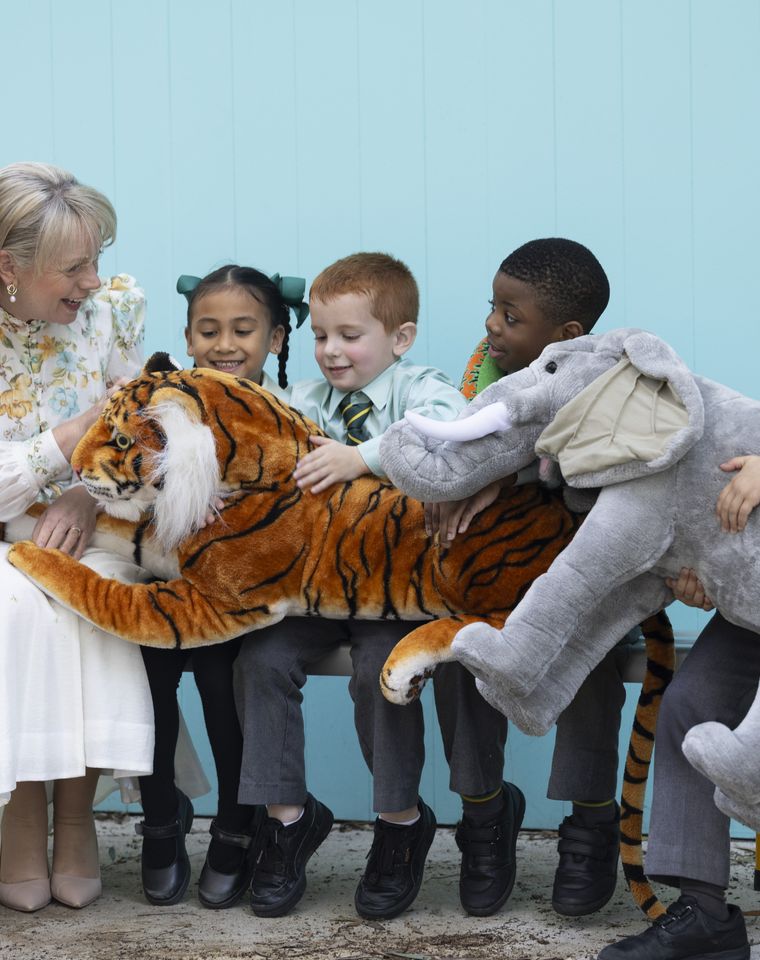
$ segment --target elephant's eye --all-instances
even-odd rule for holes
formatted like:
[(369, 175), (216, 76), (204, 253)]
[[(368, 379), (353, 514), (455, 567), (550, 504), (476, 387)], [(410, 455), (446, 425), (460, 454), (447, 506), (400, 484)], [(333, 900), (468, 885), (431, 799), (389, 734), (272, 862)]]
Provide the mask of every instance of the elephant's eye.
[(554, 374), (557, 370), (557, 365), (555, 361), (550, 361), (544, 366), (547, 373)]
[(121, 433), (116, 433), (114, 437), (114, 442), (117, 448), (123, 451), (128, 449), (132, 444), (131, 439), (127, 436)]

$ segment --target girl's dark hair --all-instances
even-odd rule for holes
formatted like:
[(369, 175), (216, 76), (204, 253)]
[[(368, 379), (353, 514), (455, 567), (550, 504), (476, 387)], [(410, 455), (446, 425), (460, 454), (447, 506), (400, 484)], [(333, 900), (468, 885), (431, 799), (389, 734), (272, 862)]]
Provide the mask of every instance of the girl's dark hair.
[(214, 271), (203, 278), (188, 296), (187, 329), (190, 329), (192, 312), (194, 303), (198, 298), (212, 291), (225, 287), (242, 287), (255, 299), (267, 308), (273, 329), (278, 326), (283, 327), (285, 332), (281, 351), (278, 357), (278, 385), (284, 389), (288, 385), (286, 368), (289, 352), (290, 312), (276, 284), (265, 274), (254, 268), (228, 264)]

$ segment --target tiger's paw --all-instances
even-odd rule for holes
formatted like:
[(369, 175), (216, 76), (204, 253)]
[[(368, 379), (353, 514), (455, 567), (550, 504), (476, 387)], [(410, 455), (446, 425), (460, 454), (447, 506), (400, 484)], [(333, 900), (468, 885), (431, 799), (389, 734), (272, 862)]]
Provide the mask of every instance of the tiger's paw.
[(25, 540), (14, 543), (10, 546), (7, 556), (9, 563), (30, 576), (34, 580), (34, 571), (41, 557), (45, 557), (48, 552), (39, 547), (30, 540)]
[(760, 781), (756, 761), (760, 745), (753, 738), (742, 735), (741, 726), (734, 732), (723, 724), (711, 721), (697, 725), (687, 732), (682, 745), (683, 752), (691, 765), (717, 786), (723, 794), (740, 804), (753, 804), (760, 799)]
[(382, 692), (385, 698), (392, 703), (400, 705), (405, 705), (418, 699), (426, 682), (432, 675), (435, 667), (418, 665), (411, 662), (401, 662), (390, 665), (390, 657), (384, 666), (380, 676), (380, 684)]
[(391, 652), (383, 667), (380, 677), (380, 685), (385, 698), (395, 704), (407, 704), (418, 698), (426, 682), (432, 675), (437, 665), (455, 659), (452, 649), (452, 639), (462, 625), (462, 618), (443, 618), (425, 623), (417, 627), (399, 641)]

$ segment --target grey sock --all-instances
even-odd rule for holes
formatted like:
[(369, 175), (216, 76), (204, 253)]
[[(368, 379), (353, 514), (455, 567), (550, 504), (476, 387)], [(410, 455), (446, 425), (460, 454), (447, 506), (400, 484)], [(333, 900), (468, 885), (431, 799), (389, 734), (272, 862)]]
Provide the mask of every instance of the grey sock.
[(702, 910), (716, 920), (726, 920), (728, 916), (728, 909), (725, 898), (725, 889), (717, 885), (689, 878), (681, 878), (680, 885), (681, 893), (693, 897)]
[(609, 802), (597, 804), (589, 805), (573, 802), (572, 807), (572, 816), (574, 820), (582, 826), (592, 828), (601, 823), (608, 823), (614, 820), (616, 815), (616, 806), (614, 800), (610, 800)]

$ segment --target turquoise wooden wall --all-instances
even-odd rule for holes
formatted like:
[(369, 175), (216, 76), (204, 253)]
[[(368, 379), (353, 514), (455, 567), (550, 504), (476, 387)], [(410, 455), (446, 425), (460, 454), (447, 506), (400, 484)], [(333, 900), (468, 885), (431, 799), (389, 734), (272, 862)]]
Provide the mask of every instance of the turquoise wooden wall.
[[(361, 0), (0, 0), (6, 101), (0, 138), (0, 162), (40, 158), (68, 167), (112, 197), (120, 217), (118, 243), (104, 258), (103, 270), (133, 272), (148, 291), (148, 350), (163, 348), (184, 356), (182, 301), (174, 292), (174, 279), (234, 260), (311, 278), (331, 260), (359, 249), (388, 249), (411, 264), (423, 298), (415, 360), (440, 366), (456, 379), (482, 330), (491, 279), (502, 258), (528, 238), (563, 234), (590, 245), (609, 272), (613, 295), (599, 330), (628, 324), (652, 329), (671, 341), (696, 371), (755, 395), (758, 348), (756, 304), (760, 77), (760, 4), (753, 0)], [(354, 743), (344, 679), (312, 679), (307, 687), (311, 787), (342, 817), (370, 817), (369, 784)], [(550, 744), (514, 736), (508, 751), (509, 776), (527, 788), (531, 826), (555, 826), (564, 811), (543, 799)], [(432, 725), (423, 792), (443, 821), (456, 818), (457, 802), (448, 792), (445, 766)], [(310, 333), (306, 327), (293, 339), (291, 380), (315, 374)], [(673, 612), (682, 634), (694, 633), (701, 618), (684, 608)], [(184, 690), (186, 709), (204, 750), (194, 693)]]

